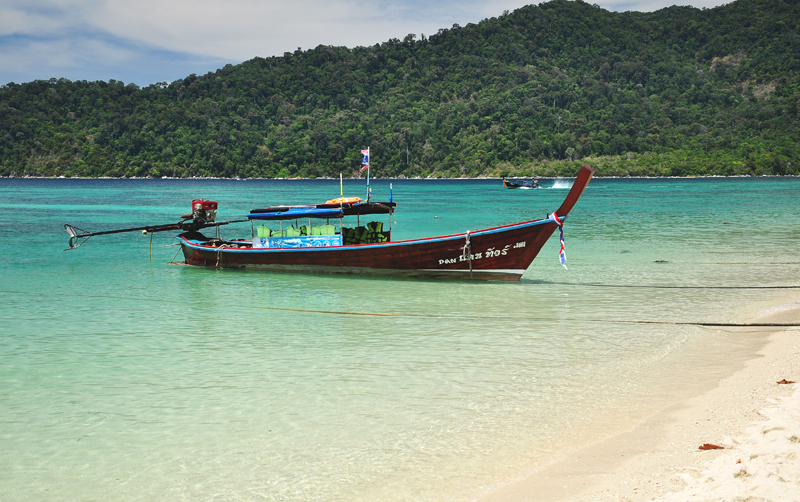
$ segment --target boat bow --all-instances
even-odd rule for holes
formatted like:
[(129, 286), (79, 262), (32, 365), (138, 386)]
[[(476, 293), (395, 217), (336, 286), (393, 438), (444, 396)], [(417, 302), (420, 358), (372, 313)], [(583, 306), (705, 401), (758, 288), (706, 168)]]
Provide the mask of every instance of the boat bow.
[(577, 202), (594, 174), (594, 169), (589, 166), (584, 165), (581, 168), (567, 196), (559, 208), (555, 213), (560, 217), (565, 217), (571, 210)]

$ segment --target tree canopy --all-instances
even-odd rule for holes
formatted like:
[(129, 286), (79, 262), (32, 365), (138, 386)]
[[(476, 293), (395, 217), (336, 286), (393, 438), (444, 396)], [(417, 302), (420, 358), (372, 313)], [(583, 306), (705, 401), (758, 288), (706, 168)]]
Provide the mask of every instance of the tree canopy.
[(454, 25), (429, 36), (413, 34), (369, 47), (346, 48), (326, 46), (227, 66), (215, 72), (142, 87), (112, 80), (94, 82), (53, 79), (20, 84), (10, 83), (0, 88), (0, 176), (135, 176), (314, 177), (358, 174), (361, 148), (371, 147), (372, 176), (443, 177), (515, 175), (572, 175), (582, 162), (597, 166), (599, 175), (795, 175), (800, 173), (800, 3), (796, 0), (740, 0), (710, 10), (675, 6), (650, 13), (615, 13), (581, 1), (553, 0), (464, 26)]

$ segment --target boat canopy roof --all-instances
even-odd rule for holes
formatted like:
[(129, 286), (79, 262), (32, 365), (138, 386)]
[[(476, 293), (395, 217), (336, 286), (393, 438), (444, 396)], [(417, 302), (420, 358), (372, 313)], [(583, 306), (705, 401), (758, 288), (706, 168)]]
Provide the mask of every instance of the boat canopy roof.
[(345, 216), (376, 214), (387, 214), (392, 212), (397, 204), (392, 202), (359, 202), (355, 203), (306, 205), (300, 206), (274, 206), (251, 210), (247, 218), (262, 220), (286, 220), (302, 218), (339, 218)]

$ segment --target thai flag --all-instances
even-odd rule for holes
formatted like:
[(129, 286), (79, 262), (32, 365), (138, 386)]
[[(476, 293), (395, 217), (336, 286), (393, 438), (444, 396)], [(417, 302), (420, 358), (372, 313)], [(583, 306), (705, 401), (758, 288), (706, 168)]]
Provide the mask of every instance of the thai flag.
[(365, 156), (363, 158), (362, 161), (363, 166), (359, 171), (360, 173), (364, 171), (365, 169), (369, 171), (369, 148), (365, 149), (361, 149), (361, 154)]
[(555, 212), (550, 215), (548, 219), (558, 225), (560, 234), (560, 250), (559, 254), (560, 262), (567, 270), (566, 261), (566, 257), (565, 252), (564, 245), (563, 224), (558, 216)]

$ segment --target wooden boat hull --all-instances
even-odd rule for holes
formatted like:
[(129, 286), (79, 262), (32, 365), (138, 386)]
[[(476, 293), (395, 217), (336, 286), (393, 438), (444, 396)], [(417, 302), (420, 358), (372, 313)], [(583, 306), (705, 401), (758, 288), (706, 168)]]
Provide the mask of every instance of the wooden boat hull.
[[(211, 267), (248, 267), (290, 272), (359, 274), (495, 280), (518, 280), (527, 269), (548, 239), (559, 226), (547, 218), (452, 235), (384, 243), (305, 248), (264, 249), (219, 247), (208, 245), (189, 234), (178, 235), (186, 264)], [(580, 196), (593, 173), (591, 168), (583, 167), (563, 204), (556, 212), (560, 219), (564, 219)]]
[(233, 249), (205, 246), (184, 236), (179, 236), (187, 264), (216, 267), (251, 267), (282, 271), (421, 276), (511, 280), (517, 280), (523, 274), (557, 226), (546, 219), (473, 232), (468, 235), (470, 243), (467, 249), (467, 234), (375, 244), (366, 244), (316, 248), (260, 249), (245, 248)]

